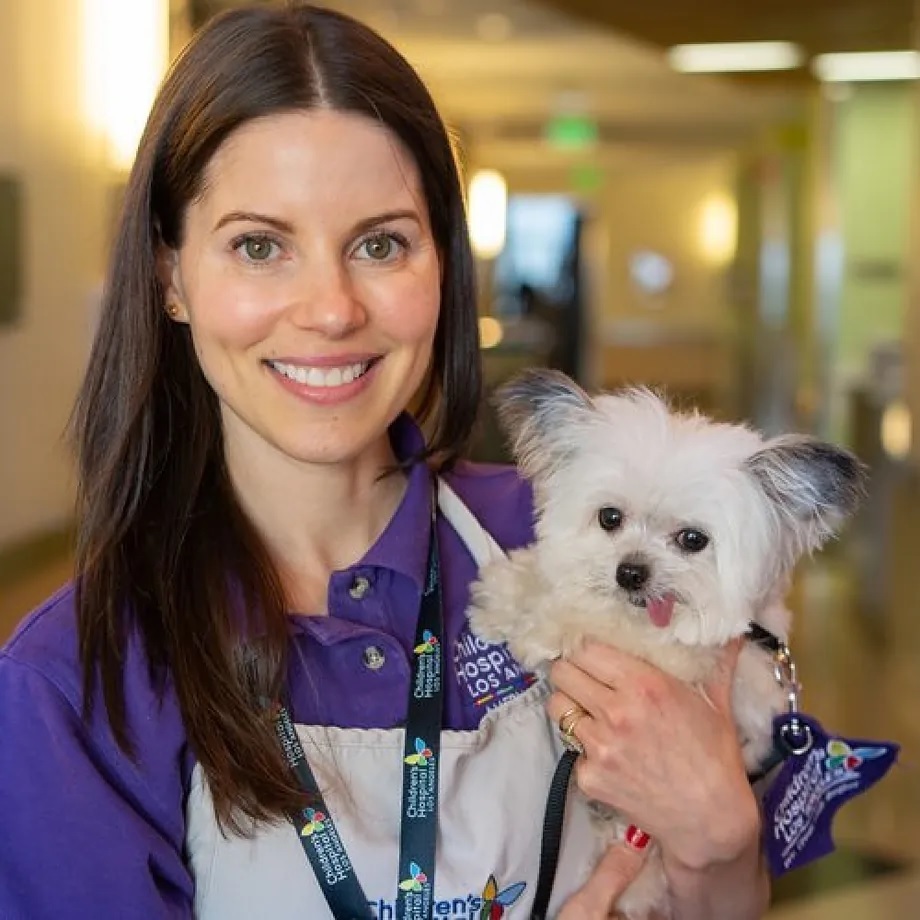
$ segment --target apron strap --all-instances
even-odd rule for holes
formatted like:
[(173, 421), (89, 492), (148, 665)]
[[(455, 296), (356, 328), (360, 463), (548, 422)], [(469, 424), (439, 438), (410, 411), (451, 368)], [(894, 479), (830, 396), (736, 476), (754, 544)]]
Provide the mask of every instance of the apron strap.
[[(531, 920), (546, 920), (558, 864), (568, 788), (577, 753), (568, 749), (561, 757), (553, 777), (548, 795), (543, 824), (539, 870)], [(442, 513), (458, 534), (479, 568), (491, 562), (507, 558), (507, 554), (476, 518), (466, 505), (443, 479), (438, 478), (438, 504)]]
[(486, 530), (456, 493), (443, 478), (438, 477), (438, 505), (443, 515), (461, 538), (479, 568), (490, 562), (506, 558), (506, 554), (491, 535)]

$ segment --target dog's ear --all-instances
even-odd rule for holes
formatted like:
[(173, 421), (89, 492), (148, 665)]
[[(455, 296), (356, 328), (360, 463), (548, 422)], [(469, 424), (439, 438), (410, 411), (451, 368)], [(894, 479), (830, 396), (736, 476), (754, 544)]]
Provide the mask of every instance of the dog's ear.
[(563, 373), (547, 369), (529, 369), (516, 376), (498, 389), (493, 399), (500, 423), (509, 440), (512, 452), (524, 475), (532, 479), (538, 479), (564, 464), (576, 450), (578, 439), (573, 437), (572, 424), (594, 417), (596, 410), (589, 396), (572, 380)]
[(836, 532), (843, 520), (855, 511), (865, 494), (867, 481), (867, 469), (858, 458), (849, 452), (832, 444), (805, 435), (788, 435), (770, 440), (747, 460), (747, 468), (768, 498), (777, 508), (785, 524), (791, 524), (795, 555), (817, 548)]

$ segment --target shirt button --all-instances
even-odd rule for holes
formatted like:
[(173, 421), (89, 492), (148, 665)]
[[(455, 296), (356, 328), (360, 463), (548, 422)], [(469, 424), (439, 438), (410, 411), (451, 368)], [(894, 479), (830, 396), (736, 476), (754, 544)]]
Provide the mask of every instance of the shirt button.
[(371, 587), (369, 579), (364, 576), (356, 576), (349, 589), (349, 594), (352, 599), (357, 600), (363, 599)]
[(386, 658), (382, 648), (372, 645), (366, 648), (363, 653), (363, 660), (366, 667), (371, 670), (379, 670), (385, 663)]

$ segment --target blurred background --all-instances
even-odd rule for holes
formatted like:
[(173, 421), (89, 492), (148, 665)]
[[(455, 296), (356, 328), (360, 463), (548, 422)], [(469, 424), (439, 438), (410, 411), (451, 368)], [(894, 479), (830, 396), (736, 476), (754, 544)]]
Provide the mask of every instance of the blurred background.
[[(920, 917), (920, 658), (915, 561), (920, 551), (920, 438), (912, 435), (920, 407), (920, 144), (920, 3), (913, 0), (644, 0), (345, 0), (326, 4), (361, 18), (393, 41), (424, 76), (459, 142), (481, 284), (480, 327), (489, 389), (524, 365), (559, 366), (592, 389), (644, 382), (665, 389), (676, 402), (728, 419), (748, 419), (769, 434), (791, 429), (813, 432), (853, 447), (872, 468), (872, 492), (860, 517), (840, 542), (801, 569), (790, 601), (797, 612), (795, 643), (808, 708), (838, 732), (900, 741), (902, 761), (881, 785), (840, 812), (836, 855), (780, 880), (771, 917), (800, 920)], [(24, 613), (69, 577), (73, 478), (63, 430), (90, 346), (112, 221), (149, 103), (163, 72), (195, 28), (234, 0), (4, 0), (0, 5), (0, 643)], [(504, 459), (504, 449), (487, 408), (473, 452), (481, 459)]]

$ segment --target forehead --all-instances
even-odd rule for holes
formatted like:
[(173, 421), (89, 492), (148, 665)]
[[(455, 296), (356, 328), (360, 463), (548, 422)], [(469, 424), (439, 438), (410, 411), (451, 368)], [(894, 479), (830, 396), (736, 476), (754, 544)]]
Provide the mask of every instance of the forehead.
[(194, 207), (204, 211), (220, 211), (228, 207), (289, 213), (301, 210), (313, 214), (337, 213), (346, 217), (400, 207), (413, 207), (424, 211), (424, 199), (419, 172), (413, 157), (392, 131), (383, 124), (361, 115), (320, 109), (262, 117), (246, 123), (231, 133), (214, 154), (205, 172), (203, 190)]

